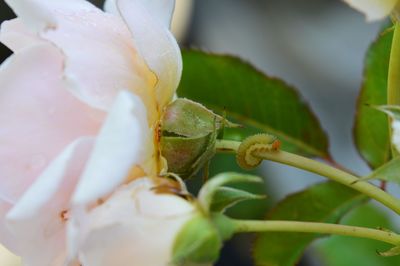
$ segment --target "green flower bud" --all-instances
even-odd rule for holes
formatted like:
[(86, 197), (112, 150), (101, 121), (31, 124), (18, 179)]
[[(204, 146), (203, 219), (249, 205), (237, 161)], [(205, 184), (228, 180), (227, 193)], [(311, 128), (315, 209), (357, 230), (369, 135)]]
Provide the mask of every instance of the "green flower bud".
[(205, 265), (209, 265), (217, 260), (224, 241), (228, 240), (234, 235), (236, 228), (234, 221), (223, 214), (224, 210), (243, 200), (250, 200), (263, 198), (263, 196), (253, 194), (240, 190), (223, 186), (230, 183), (244, 182), (258, 183), (263, 181), (258, 177), (235, 173), (224, 173), (214, 177), (204, 184), (199, 193), (197, 200), (198, 212), (188, 221), (182, 227), (175, 240), (172, 253), (173, 257), (172, 262), (176, 265), (182, 266)]
[(222, 240), (216, 228), (209, 218), (203, 215), (198, 215), (185, 224), (176, 238), (173, 250), (173, 263), (176, 265), (206, 265), (214, 262), (218, 259), (220, 250), (222, 246)]
[(215, 146), (218, 134), (224, 127), (236, 127), (237, 125), (229, 122), (221, 116), (215, 114), (200, 104), (186, 99), (177, 99), (167, 107), (161, 125), (161, 148), (162, 156), (168, 161), (168, 171), (176, 174), (184, 178), (190, 177), (197, 173), (215, 154)]

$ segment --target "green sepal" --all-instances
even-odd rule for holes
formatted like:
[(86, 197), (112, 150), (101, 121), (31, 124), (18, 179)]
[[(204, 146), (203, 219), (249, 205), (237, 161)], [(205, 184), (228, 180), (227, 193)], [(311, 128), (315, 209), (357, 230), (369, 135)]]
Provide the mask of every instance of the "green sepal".
[(176, 174), (183, 178), (188, 178), (194, 175), (209, 162), (216, 152), (215, 146), (216, 146), (217, 137), (225, 127), (234, 127), (239, 126), (228, 121), (224, 118), (215, 114), (200, 104), (189, 100), (181, 98), (176, 100), (171, 104), (167, 108), (161, 124), (161, 152), (163, 156), (167, 161), (168, 165), (168, 171)]
[(226, 172), (218, 175), (214, 177), (204, 184), (199, 193), (198, 198), (199, 203), (203, 210), (208, 213), (212, 212), (213, 201), (218, 199), (216, 196), (222, 187), (227, 184), (236, 183), (261, 183), (263, 182), (262, 178), (256, 176), (230, 172)]
[(391, 134), (392, 138), (391, 143), (392, 147), (391, 152), (392, 150), (392, 157), (396, 157), (400, 155), (400, 132), (398, 126), (400, 122), (400, 106), (394, 105), (383, 105), (381, 106), (374, 106), (374, 108), (387, 114), (391, 119), (392, 126), (392, 130)]
[(372, 107), (387, 114), (392, 118), (396, 120), (400, 121), (400, 106), (384, 105), (380, 106), (374, 106)]
[(387, 251), (383, 252), (377, 252), (380, 256), (387, 257), (397, 256), (400, 255), (400, 246), (396, 246)]
[(188, 138), (184, 137), (161, 137), (161, 146), (162, 156), (168, 161), (168, 171), (176, 174), (183, 178), (188, 178), (194, 174), (209, 160), (215, 155), (215, 146), (216, 138), (215, 133), (211, 133), (205, 136)]
[(194, 265), (209, 263), (215, 262), (218, 258), (222, 244), (222, 240), (218, 231), (210, 219), (203, 215), (197, 215), (185, 224), (175, 240), (173, 248), (173, 264), (181, 266)]
[(211, 212), (223, 212), (227, 209), (243, 201), (250, 200), (254, 200), (263, 199), (267, 196), (263, 195), (258, 195), (242, 190), (234, 188), (228, 187), (220, 187), (216, 192), (212, 201), (211, 206), (210, 208)]
[(183, 98), (179, 98), (169, 105), (165, 111), (161, 128), (162, 132), (188, 137), (196, 137), (208, 135), (216, 130), (219, 130), (226, 127), (239, 127), (239, 125), (230, 122), (223, 117), (217, 115), (202, 105), (196, 102)]
[(389, 162), (376, 169), (376, 170), (369, 175), (360, 179), (361, 180), (363, 181), (373, 179), (377, 179), (386, 181), (396, 183), (400, 185), (400, 157), (396, 157)]
[(220, 213), (213, 213), (211, 217), (212, 220), (215, 226), (218, 231), (220, 236), (223, 241), (226, 241), (232, 238), (236, 231), (236, 227), (235, 225), (230, 218)]
[(197, 173), (201, 168), (206, 167), (207, 169), (209, 163), (212, 158), (216, 153), (216, 145), (218, 133), (216, 130), (209, 134), (209, 139), (207, 145), (205, 146), (205, 150), (197, 159), (192, 166), (193, 171), (187, 176), (190, 177)]

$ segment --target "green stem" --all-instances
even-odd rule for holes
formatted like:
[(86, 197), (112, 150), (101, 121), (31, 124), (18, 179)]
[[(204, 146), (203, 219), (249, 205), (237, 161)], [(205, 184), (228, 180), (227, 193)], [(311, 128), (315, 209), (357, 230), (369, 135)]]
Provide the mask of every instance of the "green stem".
[[(395, 28), (393, 37), (390, 57), (389, 66), (388, 78), (387, 99), (387, 105), (400, 105), (400, 22), (395, 22)], [(398, 156), (399, 154), (396, 149), (392, 145), (392, 152), (393, 156)], [(392, 132), (391, 126), (389, 130), (391, 136), (391, 130)]]
[(218, 152), (225, 153), (232, 153), (236, 154), (237, 151), (241, 143), (242, 142), (237, 141), (225, 140), (217, 140), (216, 147)]
[[(321, 175), (358, 191), (376, 200), (389, 208), (398, 214), (400, 214), (400, 200), (396, 198), (377, 187), (365, 181), (361, 181), (358, 177), (341, 170), (311, 159), (284, 151), (275, 151), (271, 152), (256, 152), (252, 154), (265, 160), (273, 161), (291, 166)], [(238, 142), (222, 140), (217, 142), (217, 150), (222, 146), (226, 152), (226, 147), (229, 146), (231, 151), (236, 151), (235, 148), (238, 147)]]
[(264, 159), (281, 163), (315, 173), (328, 178), (358, 191), (380, 202), (400, 215), (400, 201), (396, 198), (377, 187), (367, 182), (362, 181), (357, 177), (351, 174), (317, 161), (294, 154), (282, 151), (276, 152), (258, 154), (256, 153), (253, 155)]
[(347, 236), (371, 239), (380, 241), (395, 245), (400, 245), (400, 235), (392, 232), (361, 227), (333, 224), (310, 222), (286, 221), (262, 221), (240, 220), (236, 220), (232, 219), (233, 225), (234, 223), (236, 233), (261, 232), (288, 232), (307, 233), (330, 234)]

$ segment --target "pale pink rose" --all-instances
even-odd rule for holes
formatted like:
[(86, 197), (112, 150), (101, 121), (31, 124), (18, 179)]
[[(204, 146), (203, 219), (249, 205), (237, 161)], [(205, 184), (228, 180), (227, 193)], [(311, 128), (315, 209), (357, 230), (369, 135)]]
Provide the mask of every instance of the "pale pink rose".
[[(134, 181), (115, 192), (105, 203), (89, 212), (86, 222), (78, 228), (79, 232), (78, 240), (78, 256), (80, 263), (86, 266), (108, 266), (112, 265), (121, 266), (165, 266), (172, 265), (173, 249), (177, 236), (187, 222), (200, 213), (195, 206), (186, 200), (176, 195), (158, 193), (153, 189), (158, 186), (152, 178), (142, 178)], [(70, 224), (69, 230), (74, 231), (74, 225)]]
[(347, 3), (351, 6), (361, 12), (365, 14), (367, 20), (372, 21), (382, 19), (388, 16), (394, 9), (398, 3), (400, 1), (396, 0), (345, 0), (343, 1)]
[[(88, 210), (107, 197), (117, 188), (132, 178), (145, 175), (154, 177), (163, 167), (159, 155), (156, 130), (163, 108), (172, 99), (179, 81), (181, 72), (181, 57), (178, 45), (168, 29), (174, 4), (174, 0), (126, 0), (106, 1), (106, 13), (83, 0), (5, 0), (19, 17), (3, 23), (1, 28), (0, 41), (9, 47), (14, 53), (0, 68), (0, 242), (22, 257), (26, 265), (39, 266), (63, 265), (67, 255), (66, 242), (66, 224), (68, 220), (83, 221)], [(74, 213), (81, 216), (70, 216)]]

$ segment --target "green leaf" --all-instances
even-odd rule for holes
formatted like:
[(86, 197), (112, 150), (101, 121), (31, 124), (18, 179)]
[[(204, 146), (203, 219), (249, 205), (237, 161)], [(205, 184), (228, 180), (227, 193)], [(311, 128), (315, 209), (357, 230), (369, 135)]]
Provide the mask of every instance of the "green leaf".
[(366, 162), (373, 168), (377, 168), (390, 160), (391, 156), (391, 151), (389, 133), (389, 127), (388, 120), (386, 115), (370, 107), (369, 105), (383, 105), (387, 104), (387, 86), (388, 70), (393, 32), (389, 32), (379, 35), (377, 39), (371, 46), (366, 56), (364, 75), (364, 80), (358, 100), (356, 118), (354, 130), (355, 143), (360, 153)]
[[(352, 208), (367, 199), (359, 193), (351, 189), (339, 184), (331, 182), (327, 182), (315, 185), (305, 190), (289, 196), (278, 204), (269, 213), (266, 218), (268, 220), (292, 220), (333, 223), (338, 222), (343, 215)], [(253, 252), (256, 265), (261, 266), (269, 266), (273, 265), (286, 266), (292, 266), (296, 264), (301, 257), (306, 247), (314, 240), (321, 236), (315, 234), (269, 232), (258, 235)]]
[(211, 204), (211, 208), (210, 208), (212, 212), (224, 212), (226, 209), (231, 207), (242, 201), (251, 200), (263, 199), (266, 197), (263, 195), (256, 195), (243, 190), (233, 188), (229, 187), (220, 187), (215, 194)]
[[(178, 93), (179, 97), (185, 97), (201, 103), (215, 111), (221, 113), (225, 110), (228, 118), (237, 121), (251, 129), (270, 133), (277, 136), (283, 143), (283, 149), (312, 156), (329, 157), (328, 148), (328, 140), (319, 123), (309, 107), (294, 89), (279, 79), (268, 77), (249, 64), (235, 57), (210, 54), (199, 51), (183, 51), (184, 70)], [(233, 134), (242, 139), (245, 137), (246, 131), (239, 132), (235, 129)]]
[[(400, 257), (381, 257), (376, 252), (385, 251), (393, 247), (391, 245), (381, 242), (367, 239), (346, 237), (342, 236), (333, 236), (317, 242), (316, 249), (325, 266), (354, 266), (358, 265), (367, 266), (396, 266), (400, 265)], [(351, 212), (343, 219), (343, 223), (348, 225), (368, 227), (371, 228), (385, 228), (396, 229), (389, 219), (388, 214), (372, 204), (368, 204), (355, 209)]]
[(400, 157), (396, 157), (389, 162), (376, 169), (376, 170), (369, 175), (361, 179), (361, 180), (365, 180), (376, 179), (387, 181), (399, 184), (400, 186)]

